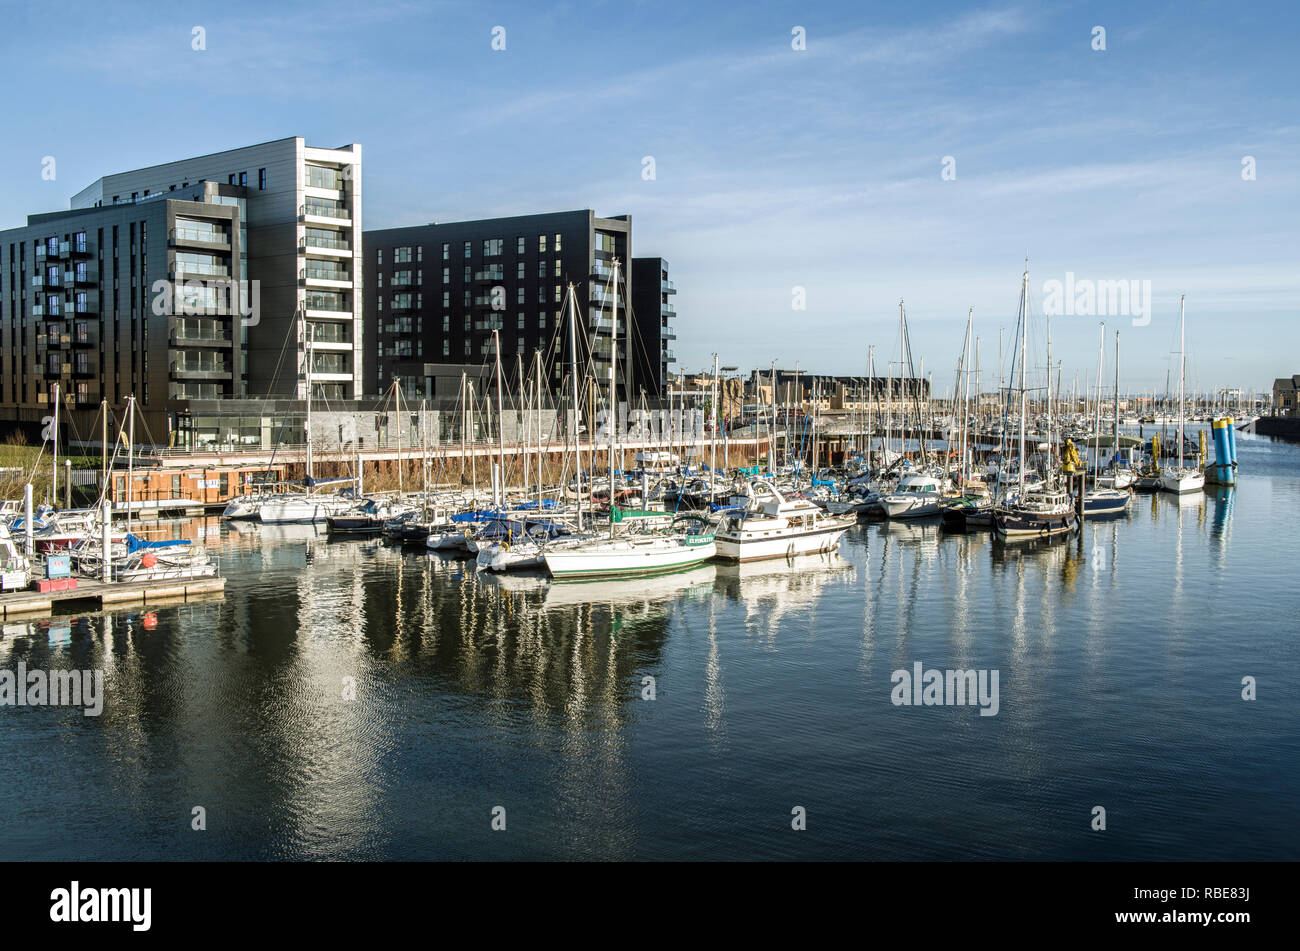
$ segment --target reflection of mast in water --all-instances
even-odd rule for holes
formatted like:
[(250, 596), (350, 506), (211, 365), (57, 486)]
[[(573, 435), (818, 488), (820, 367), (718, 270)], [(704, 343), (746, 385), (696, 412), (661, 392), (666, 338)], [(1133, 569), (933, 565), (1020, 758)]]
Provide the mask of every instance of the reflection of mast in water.
[(725, 740), (725, 690), (722, 680), (720, 660), (717, 639), (716, 612), (716, 598), (710, 598), (709, 606), (708, 637), (708, 651), (705, 668), (705, 704), (706, 724), (716, 747)]

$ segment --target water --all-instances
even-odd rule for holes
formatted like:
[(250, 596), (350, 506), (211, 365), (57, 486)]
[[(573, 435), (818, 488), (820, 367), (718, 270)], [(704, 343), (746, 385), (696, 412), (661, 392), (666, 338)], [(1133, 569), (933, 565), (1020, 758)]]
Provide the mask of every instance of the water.
[[(471, 565), (362, 540), (332, 543), (304, 528), (230, 530), (211, 518), (176, 525), (179, 534), (206, 533), (230, 580), (226, 599), (157, 610), (4, 624), (0, 667), (105, 668), (108, 702), (98, 719), (69, 708), (3, 707), (5, 755), (0, 761), (0, 859), (98, 859), (822, 858), (1294, 859), (1300, 856), (1300, 740), (1296, 725), (1300, 446), (1242, 436), (1238, 489), (1186, 499), (1139, 495), (1128, 519), (1087, 525), (1082, 540), (1032, 548), (995, 545), (988, 535), (944, 536), (935, 525), (877, 524), (851, 530), (838, 558), (703, 569), (655, 580), (580, 585), (475, 577)], [(988, 668), (1000, 671), (1000, 712), (982, 718), (974, 707), (893, 706), (891, 673), (919, 661), (932, 668)], [(1258, 700), (1241, 699), (1244, 676), (1257, 678)], [(791, 831), (793, 808), (807, 809), (807, 831)], [(193, 807), (206, 809), (206, 832), (191, 830)], [(1106, 831), (1089, 828), (1096, 805), (1106, 808)], [(490, 828), (495, 806), (505, 807), (506, 832)], [(651, 676), (656, 699), (641, 698)]]

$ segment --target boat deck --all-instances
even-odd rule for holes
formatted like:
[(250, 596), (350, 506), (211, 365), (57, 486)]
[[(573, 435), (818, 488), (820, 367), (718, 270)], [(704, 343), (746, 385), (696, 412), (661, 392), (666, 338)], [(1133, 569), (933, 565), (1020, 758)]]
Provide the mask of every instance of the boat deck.
[(51, 613), (55, 606), (74, 608), (92, 604), (102, 610), (121, 606), (197, 600), (224, 593), (226, 578), (218, 577), (106, 583), (80, 577), (76, 589), (43, 593), (29, 591), (0, 593), (0, 617), (7, 618)]

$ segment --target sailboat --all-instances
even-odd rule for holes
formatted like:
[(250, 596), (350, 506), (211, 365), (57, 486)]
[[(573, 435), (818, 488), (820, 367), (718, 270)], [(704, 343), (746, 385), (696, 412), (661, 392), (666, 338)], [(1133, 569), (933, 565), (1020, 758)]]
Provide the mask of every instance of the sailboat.
[(716, 555), (715, 533), (703, 517), (687, 515), (677, 518), (665, 529), (617, 535), (617, 526), (623, 522), (615, 516), (618, 496), (617, 476), (619, 452), (617, 398), (618, 316), (619, 263), (616, 258), (612, 263), (612, 311), (610, 360), (608, 386), (609, 402), (609, 494), (611, 515), (608, 538), (591, 539), (558, 549), (547, 548), (543, 553), (545, 568), (555, 578), (648, 574), (682, 569), (700, 564)]
[(1084, 492), (1083, 501), (1083, 510), (1085, 517), (1097, 517), (1123, 514), (1127, 512), (1131, 496), (1130, 492), (1113, 484), (1108, 487), (1099, 486), (1095, 467), (1100, 463), (1101, 399), (1101, 376), (1103, 364), (1105, 329), (1104, 322), (1101, 326), (1101, 339), (1099, 343), (1097, 381), (1097, 397), (1094, 430), (1096, 434), (1095, 447), (1095, 463), (1092, 473), (1093, 487)]
[(1186, 355), (1185, 350), (1185, 324), (1184, 297), (1180, 297), (1180, 370), (1178, 408), (1177, 465), (1162, 468), (1160, 474), (1160, 487), (1165, 491), (1180, 494), (1190, 493), (1202, 490), (1204, 486), (1204, 472), (1198, 467), (1184, 466), (1185, 382)]
[(1047, 423), (1049, 454), (1047, 479), (1041, 487), (1033, 489), (1026, 487), (1026, 424), (1028, 416), (1026, 381), (1026, 345), (1029, 311), (1029, 274), (1026, 260), (1026, 270), (1023, 274), (1018, 325), (1020, 386), (1018, 489), (1013, 497), (1002, 496), (995, 508), (993, 529), (1003, 539), (1045, 538), (1070, 532), (1076, 524), (1069, 494), (1054, 485), (1050, 467), (1051, 419), (1051, 380), (1050, 333), (1048, 351)]

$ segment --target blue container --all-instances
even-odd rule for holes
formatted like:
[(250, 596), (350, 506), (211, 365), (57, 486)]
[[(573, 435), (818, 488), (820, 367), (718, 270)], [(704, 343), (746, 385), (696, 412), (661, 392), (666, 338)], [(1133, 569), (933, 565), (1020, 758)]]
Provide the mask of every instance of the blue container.
[(47, 579), (62, 579), (70, 577), (71, 573), (70, 566), (70, 556), (66, 555), (52, 555), (47, 555), (46, 562), (46, 575)]

